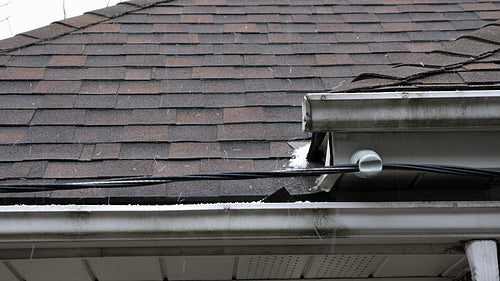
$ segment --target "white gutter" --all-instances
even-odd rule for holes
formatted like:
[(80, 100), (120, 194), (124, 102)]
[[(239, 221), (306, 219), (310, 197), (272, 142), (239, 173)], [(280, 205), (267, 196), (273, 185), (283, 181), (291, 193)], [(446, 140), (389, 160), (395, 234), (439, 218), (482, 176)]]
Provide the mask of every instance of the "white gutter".
[(59, 247), (71, 242), (123, 242), (127, 245), (132, 245), (127, 241), (158, 241), (164, 244), (173, 243), (177, 245), (193, 245), (194, 241), (204, 241), (203, 245), (208, 246), (219, 241), (239, 241), (243, 244), (248, 240), (269, 240), (278, 239), (292, 243), (294, 239), (309, 240), (319, 244), (334, 240), (336, 244), (417, 243), (458, 243), (463, 240), (480, 239), (500, 239), (500, 202), (413, 202), (411, 203), (290, 203), (276, 204), (252, 203), (163, 206), (12, 206), (0, 207), (0, 248), (11, 247), (16, 244), (38, 244), (56, 242)]
[(500, 129), (500, 91), (445, 91), (443, 92), (396, 92), (374, 93), (315, 93), (306, 95), (303, 102), (303, 130), (315, 132), (355, 132), (433, 130), (471, 130)]

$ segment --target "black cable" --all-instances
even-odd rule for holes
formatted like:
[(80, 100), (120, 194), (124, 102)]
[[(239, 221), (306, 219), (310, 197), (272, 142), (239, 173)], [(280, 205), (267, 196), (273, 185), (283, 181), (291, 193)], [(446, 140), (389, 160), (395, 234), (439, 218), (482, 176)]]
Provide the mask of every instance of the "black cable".
[[(133, 187), (144, 186), (176, 182), (206, 180), (237, 180), (267, 178), (310, 176), (318, 176), (326, 174), (339, 174), (359, 172), (358, 165), (341, 165), (318, 168), (288, 170), (243, 172), (211, 173), (174, 176), (160, 176), (154, 177), (150, 176), (119, 178), (82, 182), (52, 183), (36, 183), (0, 184), (0, 193), (19, 192), (35, 192), (61, 190), (70, 190), (88, 188), (110, 188)], [(383, 170), (401, 170), (427, 172), (459, 176), (500, 177), (500, 171), (465, 167), (440, 165), (426, 164), (383, 164)]]

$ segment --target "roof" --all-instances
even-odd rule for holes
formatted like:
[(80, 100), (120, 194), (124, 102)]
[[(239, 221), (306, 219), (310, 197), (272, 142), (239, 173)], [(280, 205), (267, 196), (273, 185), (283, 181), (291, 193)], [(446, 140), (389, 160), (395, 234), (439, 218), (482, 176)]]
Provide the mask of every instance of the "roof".
[(361, 73), (355, 77), (341, 89), (335, 89), (341, 92), (389, 91), (446, 90), (471, 90), (498, 89), (499, 82), (500, 34), (500, 21), (495, 21), (476, 31), (466, 35), (461, 36), (452, 42), (446, 43), (443, 47), (431, 52), (415, 56), (408, 60), (394, 66), (390, 69), (383, 71), (377, 71)]
[[(428, 61), (421, 61), (419, 57), (439, 55), (441, 67), (469, 60), (461, 55), (473, 56), (495, 49), (497, 40), (489, 33), (500, 14), (500, 2), (467, 0), (442, 2), (434, 0), (313, 1), (273, 0), (244, 1), (238, 0), (194, 0), (160, 1), (131, 1), (54, 23), (48, 26), (0, 41), (0, 176), (6, 183), (57, 182), (115, 177), (176, 175), (203, 172), (271, 170), (286, 167), (297, 141), (309, 140), (310, 135), (301, 131), (301, 102), (305, 93), (366, 87), (359, 83), (398, 82), (402, 79), (371, 74), (396, 70), (405, 77), (429, 71)], [(92, 189), (73, 191), (6, 195), (6, 201), (22, 197), (38, 202), (62, 202), (63, 198), (84, 199), (112, 200), (181, 201), (186, 197), (263, 196), (284, 186), (293, 193), (308, 193), (314, 185), (314, 178), (298, 178), (286, 179), (175, 183), (132, 189)], [(468, 81), (462, 85), (495, 84), (495, 71), (486, 76), (465, 68), (472, 66), (483, 68), (495, 66), (494, 54), (485, 59), (491, 62), (463, 65)], [(454, 53), (437, 53), (425, 54), (437, 49), (444, 49)], [(465, 36), (492, 22), (472, 37)]]

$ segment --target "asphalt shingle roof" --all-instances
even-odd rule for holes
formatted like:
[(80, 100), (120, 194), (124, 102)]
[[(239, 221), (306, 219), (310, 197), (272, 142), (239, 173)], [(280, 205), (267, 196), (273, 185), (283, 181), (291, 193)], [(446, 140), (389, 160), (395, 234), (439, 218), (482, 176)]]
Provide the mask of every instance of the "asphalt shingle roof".
[[(286, 166), (293, 150), (290, 141), (307, 139), (309, 135), (301, 131), (301, 100), (308, 92), (376, 90), (410, 87), (472, 87), (497, 86), (500, 76), (498, 70), (498, 25), (496, 21), (500, 16), (500, 1), (457, 0), (444, 2), (435, 0), (376, 0), (368, 1), (346, 0), (263, 0), (253, 1), (231, 0), (189, 0), (167, 1), (142, 0), (127, 2), (54, 23), (0, 42), (0, 177), (3, 182), (51, 182), (127, 176), (170, 175), (204, 172), (272, 170)], [(294, 192), (305, 193), (315, 184), (311, 178), (238, 181), (174, 183), (144, 188), (107, 190), (99, 189), (31, 194), (39, 198), (124, 197), (179, 198), (186, 196), (268, 195), (283, 186)]]

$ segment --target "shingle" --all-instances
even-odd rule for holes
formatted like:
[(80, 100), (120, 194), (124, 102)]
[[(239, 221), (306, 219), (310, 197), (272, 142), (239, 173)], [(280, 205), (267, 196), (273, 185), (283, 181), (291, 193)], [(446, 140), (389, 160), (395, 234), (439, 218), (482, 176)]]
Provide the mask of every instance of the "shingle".
[[(86, 44), (84, 48), (78, 48), (78, 46), (73, 46), (73, 49), (75, 49), (74, 53), (78, 54), (82, 54), (83, 53), (87, 55), (120, 55), (124, 53), (124, 45), (120, 44)], [(75, 50), (77, 50), (82, 50), (79, 52)]]
[(207, 66), (228, 65), (243, 65), (243, 56), (239, 55), (207, 55), (203, 57), (203, 60), (202, 65)]
[(252, 43), (265, 44), (269, 43), (269, 40), (267, 34), (249, 33), (236, 33), (235, 36), (234, 42), (237, 43)]
[(125, 4), (120, 4), (113, 6), (104, 8), (97, 10), (93, 10), (92, 12), (88, 12), (91, 14), (103, 16), (110, 18), (112, 18), (117, 17), (126, 13), (129, 12), (137, 10), (138, 8), (134, 6)]
[(495, 25), (491, 25), (493, 26), (488, 26), (481, 29), (469, 35), (468, 37), (476, 38), (480, 40), (482, 39), (483, 40), (491, 42), (496, 42), (496, 43), (500, 42), (500, 27)]
[(500, 81), (500, 72), (498, 71), (478, 70), (480, 71), (469, 71), (459, 72), (460, 75), (465, 82), (469, 84), (475, 84), (494, 83)]
[(79, 143), (100, 143), (119, 142), (123, 140), (122, 137), (123, 127), (119, 126), (102, 126), (98, 127), (82, 127), (76, 128), (74, 135), (74, 142)]
[(81, 66), (79, 67), (85, 66), (87, 58), (87, 56), (78, 55), (78, 56), (62, 56), (55, 55), (57, 56), (52, 56), (48, 64), (48, 66), (59, 67), (74, 67)]
[[(152, 69), (150, 68), (127, 68), (125, 75), (125, 80), (147, 80), (151, 79), (152, 75)], [(121, 84), (120, 87), (121, 89)]]
[(334, 44), (320, 43), (322, 44), (313, 44), (303, 43), (301, 44), (293, 44), (293, 49), (295, 54), (313, 54), (326, 53), (330, 53), (335, 50), (335, 48)]
[(177, 114), (175, 109), (134, 109), (130, 120), (130, 124), (172, 124), (176, 122), (176, 118)]
[(0, 40), (0, 50), (8, 50), (18, 48), (32, 44), (38, 41), (40, 39), (36, 39), (29, 37), (28, 37), (21, 34), (10, 38), (2, 40)]
[(249, 159), (202, 159), (200, 165), (200, 173), (217, 173), (224, 172), (253, 171), (253, 160)]
[(156, 161), (154, 169), (154, 176), (162, 176), (179, 175), (183, 175), (193, 173), (199, 173), (200, 169), (200, 160), (184, 160), (182, 161)]
[(353, 31), (352, 27), (348, 24), (344, 23), (317, 23), (315, 29), (319, 32), (331, 32), (329, 33), (336, 32), (353, 32)]
[(83, 147), (81, 151), (80, 156), (78, 160), (83, 161), (91, 161), (94, 153), (95, 145), (83, 145)]
[(459, 74), (460, 73), (444, 73), (437, 75), (433, 75), (420, 79), (417, 81), (418, 83), (427, 84), (462, 84), (466, 83), (464, 81)]
[(170, 108), (193, 108), (204, 107), (205, 105), (203, 98), (204, 95), (200, 94), (163, 94), (161, 97), (161, 107)]
[(22, 161), (25, 155), (29, 153), (29, 147), (27, 146), (11, 145), (0, 145), (0, 153), (2, 156), (2, 161)]
[(11, 178), (15, 179), (18, 178), (27, 178), (32, 167), (32, 163), (28, 162), (19, 162), (17, 163), (4, 163), (0, 164), (0, 178), (4, 179)]
[(468, 11), (489, 11), (496, 10), (499, 8), (492, 3), (461, 3), (459, 4), (458, 4), (463, 10)]
[(211, 142), (217, 140), (217, 126), (209, 125), (202, 126), (188, 125), (184, 125), (180, 126), (169, 126), (169, 140), (173, 142), (183, 141), (204, 142)]
[(91, 110), (87, 110), (84, 119), (84, 125), (128, 125), (132, 114), (132, 110), (97, 110), (93, 109)]
[(120, 94), (151, 94), (158, 93), (160, 89), (160, 83), (156, 81), (141, 81), (141, 83), (138, 83), (134, 81), (127, 81), (123, 82), (120, 82), (120, 86), (118, 92)]
[(277, 64), (276, 56), (274, 55), (244, 55), (244, 64), (249, 66), (266, 65), (272, 65)]
[(181, 17), (180, 22), (183, 23), (214, 23), (214, 19), (212, 14), (182, 14)]
[(122, 67), (105, 67), (101, 68), (88, 68), (83, 74), (81, 78), (83, 80), (120, 80), (125, 78), (125, 76), (126, 68)]
[(127, 39), (127, 34), (109, 33), (91, 33), (81, 34), (71, 33), (73, 34), (68, 34), (59, 38), (48, 41), (49, 44), (97, 44), (105, 46), (105, 44), (109, 44), (110, 41), (116, 44), (122, 43), (126, 43)]
[(69, 27), (56, 22), (46, 26), (33, 30), (26, 32), (22, 33), (24, 34), (35, 38), (44, 39), (48, 39), (57, 37), (70, 32), (76, 30), (75, 28)]
[(125, 58), (124, 56), (88, 56), (86, 62), (85, 66), (90, 67), (114, 67), (121, 66), (124, 64)]
[(36, 93), (77, 93), (79, 90), (82, 82), (80, 81), (40, 81), (34, 91)]
[(88, 13), (80, 16), (73, 17), (59, 21), (57, 22), (63, 24), (77, 28), (81, 28), (89, 25), (95, 23), (99, 22), (106, 19), (105, 17), (91, 14)]
[(125, 61), (125, 66), (136, 66), (140, 67), (153, 66), (164, 66), (164, 56), (160, 55), (127, 55)]
[(73, 143), (73, 136), (75, 132), (75, 127), (71, 126), (31, 126), (26, 134), (22, 140), (22, 143)]
[(22, 128), (18, 127), (12, 128), (14, 127), (0, 127), (0, 144), (15, 144), (21, 142), (21, 141), (25, 136), (28, 130), (27, 128)]
[(78, 34), (93, 33), (116, 33), (120, 32), (121, 26), (121, 24), (114, 23), (110, 23), (106, 22), (107, 23), (101, 23), (87, 27), (76, 32), (74, 32)]
[(141, 44), (127, 43), (124, 47), (124, 51), (123, 49), (124, 54), (136, 54), (134, 55), (143, 54), (147, 54), (151, 55), (160, 53), (159, 52), (159, 44), (153, 43), (145, 43)]
[(273, 77), (278, 78), (297, 78), (314, 77), (318, 76), (313, 67), (307, 66), (279, 66), (277, 67), (272, 67), (273, 73)]
[(439, 43), (406, 43), (404, 44), (407, 49), (412, 52), (429, 52), (437, 50), (441, 48), (443, 46)]
[(270, 33), (268, 34), (269, 42), (272, 43), (297, 43), (302, 42), (302, 38), (301, 38), (300, 34), (294, 33)]
[(152, 31), (153, 25), (154, 24), (140, 23), (129, 23), (131, 24), (126, 23), (122, 23), (120, 26), (120, 28), (119, 32), (122, 33), (149, 33)]
[(116, 107), (119, 108), (139, 109), (148, 108), (159, 108), (161, 100), (161, 96), (155, 95), (140, 94), (138, 95), (119, 95), (117, 100)]
[(173, 80), (182, 79), (191, 79), (192, 77), (192, 68), (190, 67), (169, 67), (165, 68), (156, 68), (154, 73), (153, 76), (154, 79), (162, 80), (167, 79), (175, 79)]
[(99, 176), (135, 176), (144, 176), (153, 174), (153, 170), (154, 160), (131, 160), (133, 161), (125, 160), (105, 160), (102, 164), (99, 172)]
[[(193, 78), (216, 78), (221, 79), (234, 78), (238, 79), (245, 78), (270, 78), (274, 76), (272, 70), (266, 67), (193, 67)], [(202, 87), (203, 89), (203, 82)]]
[(244, 92), (245, 88), (245, 84), (243, 80), (238, 80), (234, 79), (232, 80), (226, 79), (228, 80), (203, 80), (201, 83), (202, 92), (205, 93), (231, 93)]
[(439, 51), (448, 52), (454, 54), (469, 56), (479, 56), (483, 54), (497, 50), (500, 48), (499, 45), (473, 40), (466, 38), (461, 38), (456, 41), (448, 44)]
[(56, 109), (73, 108), (74, 103), (76, 99), (76, 95), (56, 94), (46, 94), (45, 96), (44, 94), (42, 101), (38, 107), (38, 108), (51, 109)]
[(162, 42), (163, 43), (184, 44), (196, 43), (200, 43), (200, 41), (198, 37), (198, 34), (188, 34), (174, 33), (171, 33), (163, 35)]
[(420, 30), (416, 24), (417, 23), (409, 22), (390, 22), (388, 23), (381, 23), (381, 24), (383, 28), (386, 32), (398, 32), (413, 31)]
[(199, 80), (162, 80), (160, 86), (160, 92), (165, 93), (190, 93), (201, 92), (201, 81)]
[(126, 143), (121, 145), (121, 148), (119, 158), (122, 159), (152, 159), (156, 160), (165, 159), (169, 159), (169, 154), (170, 148), (174, 144), (164, 143)]
[(168, 158), (171, 159), (191, 159), (212, 158), (216, 158), (221, 157), (220, 147), (219, 143), (212, 143), (190, 142), (181, 142), (177, 143), (172, 143), (170, 148), (170, 152)]
[(85, 110), (75, 109), (68, 109), (70, 110), (64, 109), (59, 110), (53, 109), (55, 110), (37, 110), (34, 115), (31, 121), (31, 125), (78, 125), (84, 123), (85, 115)]
[(0, 124), (5, 125), (28, 125), (33, 116), (34, 112), (34, 110), (0, 110)]
[(173, 67), (176, 66), (180, 67), (189, 66), (198, 66), (202, 64), (204, 58), (201, 56), (166, 56), (165, 61), (165, 66)]
[(127, 44), (125, 45), (124, 46), (124, 50), (128, 44), (136, 44), (134, 45), (141, 44), (158, 44), (162, 42), (164, 35), (159, 33), (155, 33), (153, 34), (128, 34), (127, 37)]
[(314, 65), (317, 63), (315, 59), (315, 56), (311, 54), (312, 55), (280, 55), (275, 57), (277, 66), (278, 65)]
[(58, 81), (65, 80), (76, 81), (80, 79), (84, 74), (86, 71), (85, 69), (77, 68), (48, 68), (45, 70), (44, 79), (47, 80), (60, 80)]
[(1, 66), (3, 59), (1, 58), (5, 58), (8, 59), (8, 63), (6, 60), (4, 65), (8, 66), (21, 67), (45, 67), (49, 61), (50, 60), (50, 56), (45, 56), (41, 55), (43, 56), (11, 56), (9, 60), (9, 58), (9, 56), (0, 56), (0, 64)]
[(221, 149), (223, 158), (227, 159), (238, 158), (240, 159), (245, 158), (251, 159), (262, 158), (270, 158), (270, 144), (267, 142), (228, 142), (226, 143), (221, 143)]
[(318, 54), (314, 56), (318, 65), (338, 65), (353, 64), (353, 62), (350, 56), (346, 54)]
[(270, 157), (291, 157), (292, 154), (294, 150), (293, 149), (287, 142), (271, 142), (270, 145)]
[(4, 81), (5, 80), (35, 80), (42, 79), (45, 72), (45, 68), (40, 68), (18, 67), (6, 67), (8, 68), (3, 68), (5, 69), (0, 68), (0, 74)]
[(35, 95), (25, 95), (27, 96), (20, 95), (16, 95), (0, 94), (0, 108), (5, 109), (33, 109), (40, 105), (43, 100), (43, 96)]
[(80, 87), (79, 93), (84, 94), (116, 94), (118, 90), (119, 85), (118, 82), (106, 81), (84, 81), (82, 82), (81, 83), (81, 89)]
[(163, 54), (174, 55), (187, 55), (198, 54), (196, 55), (213, 54), (214, 52), (214, 46), (209, 44), (184, 45), (178, 44), (161, 44), (159, 52)]
[(79, 144), (35, 144), (29, 146), (29, 149), (28, 153), (24, 154), (24, 160), (78, 160), (81, 154), (83, 146)]
[(270, 34), (271, 33), (297, 33), (316, 32), (318, 27), (314, 24), (310, 23), (287, 23), (275, 24), (272, 23), (268, 24)]
[(122, 144), (116, 143), (99, 143), (95, 145), (94, 154), (93, 153), (92, 159), (98, 160), (105, 159), (118, 159)]
[(224, 32), (228, 32), (230, 33), (234, 32), (239, 33), (258, 33), (259, 31), (257, 24), (253, 23), (227, 23), (225, 24), (224, 25)]
[(375, 53), (402, 52), (408, 51), (405, 44), (401, 42), (385, 42), (381, 43), (369, 43), (368, 46), (371, 52)]
[(73, 162), (72, 163), (58, 162), (48, 163), (44, 174), (44, 178), (89, 178), (96, 177), (98, 174), (100, 169), (101, 163), (97, 163), (81, 162), (77, 163)]
[(125, 126), (122, 137), (122, 141), (128, 142), (132, 141), (139, 142), (154, 141), (158, 142), (163, 141), (169, 141), (169, 126), (165, 125), (149, 125), (151, 126), (144, 125), (138, 126), (140, 125), (134, 125), (132, 126)]
[(36, 162), (31, 162), (31, 168), (28, 175), (29, 178), (42, 178), (45, 172), (46, 167), (48, 163), (47, 161), (34, 161)]
[(223, 113), (221, 109), (195, 109), (190, 108), (190, 109), (176, 109), (177, 116), (176, 121), (177, 124), (188, 124), (197, 125), (214, 124), (218, 124), (222, 123)]

